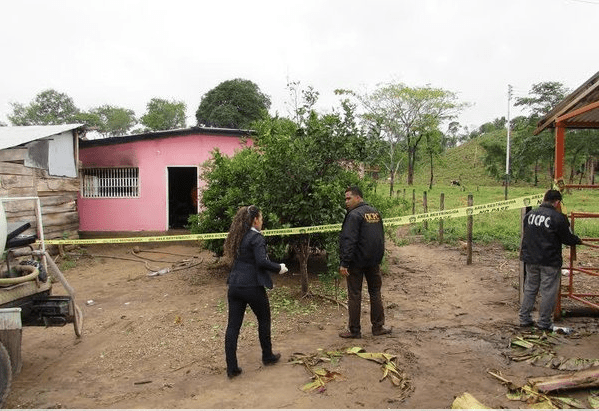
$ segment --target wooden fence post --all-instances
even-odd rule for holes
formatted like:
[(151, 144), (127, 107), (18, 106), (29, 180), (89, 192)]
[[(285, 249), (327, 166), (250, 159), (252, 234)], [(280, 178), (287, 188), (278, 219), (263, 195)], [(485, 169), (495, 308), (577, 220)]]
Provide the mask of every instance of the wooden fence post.
[(416, 202), (415, 189), (413, 189), (412, 198), (412, 215), (415, 215), (415, 206)]
[[(444, 235), (443, 226), (443, 219), (440, 219), (439, 222), (439, 228), (438, 237), (439, 243), (443, 243), (443, 233)], [(441, 193), (440, 196), (440, 208), (439, 206), (440, 211), (443, 211), (444, 209), (444, 193)]]
[[(472, 248), (473, 226), (473, 216), (468, 214), (467, 219), (467, 265), (472, 265)], [(473, 195), (469, 193), (468, 198), (468, 207), (473, 207)]]
[[(428, 192), (424, 191), (423, 196), (423, 211), (424, 213), (428, 213), (427, 198), (427, 193)], [(428, 230), (428, 221), (424, 220), (423, 225), (424, 230)]]

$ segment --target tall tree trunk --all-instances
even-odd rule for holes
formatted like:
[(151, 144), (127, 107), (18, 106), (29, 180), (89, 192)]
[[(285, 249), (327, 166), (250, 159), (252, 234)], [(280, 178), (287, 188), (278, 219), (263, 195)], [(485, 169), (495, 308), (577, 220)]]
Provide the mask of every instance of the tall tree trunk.
[(301, 283), (301, 291), (303, 296), (309, 295), (309, 286), (308, 267), (309, 251), (310, 237), (307, 235), (301, 235), (299, 246), (298, 245), (299, 257), (298, 255)]
[(414, 185), (413, 184), (414, 171), (415, 155), (415, 149), (413, 148), (409, 148), (408, 151), (408, 167), (407, 184), (410, 186)]
[(595, 181), (595, 174), (596, 164), (597, 160), (593, 157), (589, 157), (586, 161), (585, 165), (585, 169), (586, 177), (587, 184), (594, 185)]
[(393, 170), (391, 170), (390, 175), (390, 187), (389, 196), (391, 197), (393, 196), (394, 188), (395, 171)]
[(433, 170), (433, 155), (434, 154), (430, 153), (430, 177), (429, 190), (432, 190), (433, 186), (434, 173)]

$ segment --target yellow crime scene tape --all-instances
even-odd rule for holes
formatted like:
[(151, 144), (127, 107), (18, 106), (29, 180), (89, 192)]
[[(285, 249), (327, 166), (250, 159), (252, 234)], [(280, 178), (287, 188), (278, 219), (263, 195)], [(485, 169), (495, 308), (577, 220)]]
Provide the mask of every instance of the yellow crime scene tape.
[[(501, 212), (524, 207), (540, 205), (544, 194), (534, 194), (527, 196), (503, 201), (452, 209), (384, 219), (384, 226), (395, 226), (411, 224), (427, 221), (433, 221), (492, 213)], [(142, 237), (105, 238), (91, 239), (61, 239), (45, 240), (45, 244), (53, 245), (76, 244), (109, 244), (151, 242), (185, 241), (226, 239), (228, 232), (214, 233)], [(264, 236), (280, 236), (319, 233), (340, 231), (342, 223), (306, 227), (275, 229), (262, 231)]]

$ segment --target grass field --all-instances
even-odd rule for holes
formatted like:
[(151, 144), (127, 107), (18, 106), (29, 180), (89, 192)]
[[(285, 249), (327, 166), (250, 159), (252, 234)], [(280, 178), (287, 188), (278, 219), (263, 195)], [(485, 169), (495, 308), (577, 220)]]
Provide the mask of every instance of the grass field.
[[(405, 185), (406, 175), (398, 176), (393, 187), (397, 205), (386, 211), (387, 218), (412, 214), (412, 200), (415, 196), (415, 214), (423, 213), (423, 195), (427, 192), (428, 212), (439, 211), (440, 195), (444, 193), (444, 209), (467, 207), (469, 193), (473, 195), (474, 206), (505, 200), (505, 187), (486, 173), (483, 159), (485, 152), (480, 143), (485, 140), (494, 139), (504, 141), (506, 132), (500, 130), (480, 136), (461, 145), (450, 149), (434, 160), (433, 188), (429, 190), (430, 168), (427, 159), (422, 159), (416, 166), (413, 186)], [(521, 209), (474, 216), (473, 239), (475, 243), (484, 243), (500, 242), (507, 250), (518, 250), (520, 242), (520, 231)], [(571, 212), (599, 213), (599, 190), (583, 189), (564, 192), (564, 212), (570, 217)], [(537, 188), (522, 180), (508, 186), (508, 200), (534, 194), (542, 194), (551, 187), (552, 179), (547, 170), (539, 171)], [(444, 241), (450, 243), (466, 239), (467, 217), (444, 220)], [(574, 230), (581, 237), (599, 238), (599, 218), (587, 219), (575, 219)], [(437, 241), (439, 224), (434, 222), (428, 224), (427, 230), (422, 223), (411, 226), (411, 233), (422, 235), (426, 241)], [(389, 196), (389, 183), (382, 180), (377, 186), (377, 196)], [(451, 186), (451, 180), (459, 180), (460, 186)]]
[[(430, 191), (427, 186), (418, 185), (405, 189), (405, 201), (407, 205), (407, 211), (405, 204), (397, 207), (390, 211), (388, 217), (412, 214), (412, 199), (415, 195), (415, 214), (424, 213), (423, 200), (425, 191), (427, 195), (428, 212), (438, 211), (440, 207), (440, 196), (444, 194), (444, 210), (468, 206), (468, 195), (472, 193), (474, 205), (478, 205), (505, 200), (505, 188), (501, 186), (478, 186), (473, 190), (469, 190), (456, 186), (434, 187)], [(507, 250), (517, 250), (520, 243), (520, 231), (521, 209), (474, 216), (473, 233), (473, 239), (475, 243), (488, 244), (494, 242), (500, 242)], [(599, 213), (599, 190), (571, 190), (564, 194), (564, 211), (570, 218), (571, 212)], [(467, 221), (465, 217), (443, 220), (444, 236), (444, 242), (453, 243), (467, 238)], [(599, 238), (599, 218), (576, 218), (574, 226), (576, 234), (582, 237)], [(431, 222), (426, 230), (423, 223), (414, 224), (411, 228), (411, 233), (423, 236), (426, 241), (438, 241), (439, 222)], [(508, 199), (516, 198), (534, 194), (542, 194), (547, 190), (533, 187), (508, 187)], [(378, 186), (377, 190), (379, 194), (388, 193), (388, 185), (383, 183)], [(404, 188), (396, 192), (396, 197), (404, 200)]]

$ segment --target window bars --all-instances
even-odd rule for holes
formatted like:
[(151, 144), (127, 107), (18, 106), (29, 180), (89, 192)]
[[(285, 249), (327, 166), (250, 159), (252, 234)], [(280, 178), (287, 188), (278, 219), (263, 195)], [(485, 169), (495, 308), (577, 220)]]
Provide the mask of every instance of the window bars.
[(82, 184), (81, 193), (83, 198), (132, 198), (139, 197), (139, 169), (135, 167), (127, 167), (123, 168), (84, 168), (82, 171)]

